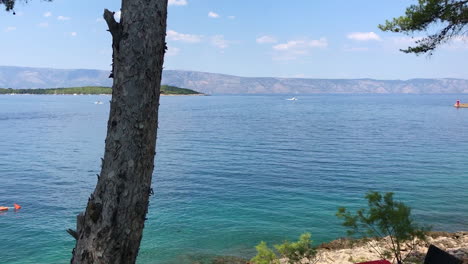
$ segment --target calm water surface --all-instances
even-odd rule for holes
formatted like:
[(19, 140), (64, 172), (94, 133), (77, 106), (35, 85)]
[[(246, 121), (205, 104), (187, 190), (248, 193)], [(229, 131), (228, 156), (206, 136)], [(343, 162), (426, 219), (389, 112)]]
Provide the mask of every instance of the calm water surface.
[[(338, 206), (356, 208), (365, 204), (362, 198), (367, 190), (391, 191), (412, 207), (416, 220), (433, 225), (434, 229), (451, 231), (468, 229), (468, 109), (456, 109), (451, 106), (457, 98), (468, 102), (468, 95), (315, 95), (298, 97), (298, 101), (286, 101), (287, 96), (252, 96), (162, 97), (156, 163), (153, 183), (156, 194), (152, 198), (138, 263), (188, 263), (215, 255), (253, 256), (253, 246), (261, 240), (277, 243), (285, 239), (295, 239), (301, 232), (310, 231), (316, 244), (346, 235), (335, 215)], [(24, 206), (20, 212), (0, 213), (0, 263), (68, 263), (75, 242), (64, 230), (75, 227), (75, 216), (84, 208), (96, 182), (103, 150), (110, 96), (61, 96), (5, 95), (0, 97), (0, 206), (11, 206), (14, 201)], [(105, 102), (102, 106), (93, 103), (99, 100)]]

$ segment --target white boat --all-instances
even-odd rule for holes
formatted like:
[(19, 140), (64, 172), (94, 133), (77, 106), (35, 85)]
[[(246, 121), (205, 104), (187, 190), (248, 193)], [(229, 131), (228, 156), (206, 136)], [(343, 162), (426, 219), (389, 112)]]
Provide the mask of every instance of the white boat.
[(98, 101), (94, 102), (94, 104), (103, 104), (103, 102), (101, 101)]
[(292, 97), (292, 98), (285, 99), (287, 100), (294, 101), (298, 100), (296, 97)]

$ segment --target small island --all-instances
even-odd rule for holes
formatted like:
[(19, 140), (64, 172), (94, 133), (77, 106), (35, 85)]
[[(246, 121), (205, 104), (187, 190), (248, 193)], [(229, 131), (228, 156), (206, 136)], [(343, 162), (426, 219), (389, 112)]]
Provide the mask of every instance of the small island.
[[(112, 88), (108, 87), (98, 86), (86, 86), (84, 87), (56, 88), (38, 89), (24, 89), (0, 88), (0, 94), (26, 94), (49, 95), (87, 95), (112, 94)], [(205, 94), (189, 89), (166, 85), (161, 85), (161, 95), (196, 95), (203, 96), (207, 94)]]

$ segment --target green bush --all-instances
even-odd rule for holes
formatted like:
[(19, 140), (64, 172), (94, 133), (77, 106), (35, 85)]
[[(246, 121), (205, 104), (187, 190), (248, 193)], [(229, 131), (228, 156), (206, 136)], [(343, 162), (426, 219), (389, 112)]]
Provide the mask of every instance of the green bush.
[[(37, 89), (10, 89), (0, 88), (0, 94), (112, 94), (112, 88), (108, 87), (92, 86), (87, 86), (85, 87), (81, 87), (59, 88)], [(200, 94), (200, 93), (190, 89), (175, 87), (176, 86), (161, 85), (160, 93), (165, 94)]]
[(309, 233), (302, 234), (297, 242), (292, 242), (286, 241), (282, 244), (278, 245), (275, 245), (276, 250), (280, 253), (283, 258), (287, 258), (289, 264), (299, 263), (302, 259), (306, 258), (309, 262), (314, 259), (316, 254), (316, 250), (312, 247), (311, 234)]
[[(314, 263), (316, 252), (316, 250), (312, 247), (311, 234), (309, 233), (302, 234), (297, 242), (292, 242), (286, 241), (282, 244), (274, 245), (274, 247), (279, 254), (281, 258), (286, 258), (290, 264), (299, 263), (302, 259), (306, 258), (309, 262), (307, 263)], [(266, 243), (262, 241), (259, 245), (256, 246), (257, 254), (251, 261), (256, 264), (280, 264), (279, 259), (273, 250), (268, 247)]]
[(253, 258), (250, 261), (256, 264), (279, 264), (279, 260), (277, 258), (276, 254), (267, 246), (266, 242), (263, 241), (255, 247), (257, 251), (257, 255)]
[[(382, 251), (374, 247), (373, 250), (383, 258), (387, 258), (392, 257), (396, 259), (397, 263), (402, 264), (406, 258), (415, 248), (415, 239), (425, 240), (425, 234), (429, 229), (416, 224), (411, 216), (411, 208), (400, 202), (393, 200), (393, 193), (386, 193), (384, 196), (377, 192), (369, 192), (365, 197), (368, 201), (368, 209), (360, 209), (354, 214), (350, 213), (346, 208), (338, 208), (337, 217), (343, 219), (343, 226), (349, 228), (348, 233), (351, 236), (356, 235), (366, 238), (383, 238), (388, 236), (389, 240), (387, 245), (390, 250)], [(407, 253), (403, 257), (402, 250), (403, 247), (408, 248)]]

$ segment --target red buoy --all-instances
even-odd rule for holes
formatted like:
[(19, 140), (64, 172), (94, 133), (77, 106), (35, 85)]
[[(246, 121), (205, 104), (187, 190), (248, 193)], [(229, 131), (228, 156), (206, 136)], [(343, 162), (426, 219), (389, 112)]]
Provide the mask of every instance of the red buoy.
[(0, 212), (3, 211), (8, 211), (10, 209), (18, 210), (22, 208), (21, 206), (15, 203), (14, 202), (14, 206), (12, 207), (10, 207), (0, 206)]

